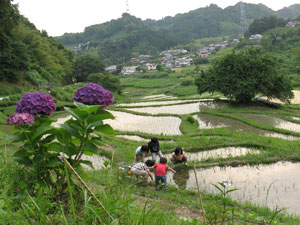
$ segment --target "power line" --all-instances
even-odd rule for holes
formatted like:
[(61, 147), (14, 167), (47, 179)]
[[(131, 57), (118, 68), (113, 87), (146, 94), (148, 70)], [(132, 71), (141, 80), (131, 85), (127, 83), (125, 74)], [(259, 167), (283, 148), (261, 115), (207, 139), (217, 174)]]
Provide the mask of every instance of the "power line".
[(240, 15), (241, 13), (240, 19), (239, 34), (239, 38), (244, 38), (244, 35), (246, 31), (247, 27), (247, 23), (245, 10), (245, 6), (243, 2), (241, 2), (240, 5)]

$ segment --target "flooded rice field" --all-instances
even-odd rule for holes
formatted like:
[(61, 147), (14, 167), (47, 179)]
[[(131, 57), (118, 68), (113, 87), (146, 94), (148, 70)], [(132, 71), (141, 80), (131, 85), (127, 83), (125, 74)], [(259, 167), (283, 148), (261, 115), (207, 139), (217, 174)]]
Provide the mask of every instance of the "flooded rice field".
[(81, 164), (83, 167), (89, 170), (93, 169), (97, 170), (101, 169), (105, 167), (105, 161), (110, 160), (107, 157), (98, 155), (96, 154), (92, 155), (94, 156), (82, 155), (81, 159), (83, 160), (87, 160), (91, 162), (92, 162), (93, 168), (92, 168), (85, 164)]
[[(165, 105), (178, 104), (188, 102), (195, 102), (200, 100), (195, 99), (193, 100), (176, 100), (160, 101), (148, 101), (144, 102), (128, 103), (118, 104), (115, 106), (123, 106), (127, 107), (134, 106), (144, 106), (161, 105)], [(202, 99), (201, 101), (203, 101)]]
[[(197, 174), (201, 189), (211, 193), (218, 193), (217, 189), (212, 184), (225, 181), (227, 183), (232, 184), (226, 189), (238, 188), (239, 190), (230, 193), (230, 197), (235, 200), (243, 202), (248, 201), (262, 206), (266, 206), (273, 209), (278, 205), (278, 209), (285, 208), (287, 213), (292, 214), (300, 215), (299, 198), (300, 200), (300, 163), (280, 162), (270, 165), (261, 165), (253, 167), (249, 166), (233, 167), (225, 167), (227, 168), (216, 167), (208, 169), (197, 169)], [(170, 172), (167, 174), (169, 183), (183, 189), (196, 189), (197, 187), (193, 170), (178, 169), (176, 175)]]
[(175, 135), (181, 135), (181, 132), (179, 128), (181, 121), (181, 119), (177, 117), (167, 116), (156, 117), (136, 115), (124, 112), (114, 111), (110, 111), (115, 117), (114, 121), (110, 119), (108, 120), (104, 120), (104, 122), (112, 126), (114, 129), (122, 131), (137, 131), (152, 134)]
[[(146, 139), (136, 135), (115, 135), (118, 137), (124, 138), (129, 140), (140, 141), (145, 141), (143, 142), (148, 143), (150, 140), (150, 138)], [(172, 143), (175, 141), (171, 140), (164, 140), (166, 141), (160, 140), (160, 143)]]
[[(261, 153), (257, 150), (243, 147), (227, 147), (223, 148), (213, 149), (212, 150), (197, 152), (184, 152), (187, 157), (189, 161), (196, 161), (205, 160), (209, 158), (222, 158), (235, 157), (250, 154), (257, 154)], [(169, 154), (164, 154), (164, 158), (165, 156), (169, 162), (171, 158), (173, 154), (173, 153), (167, 153)], [(146, 158), (151, 160), (151, 157)]]
[(115, 135), (118, 137), (124, 138), (130, 140), (136, 141), (140, 141), (149, 142), (150, 139), (143, 138), (139, 136), (135, 135)]
[(152, 107), (136, 108), (127, 108), (127, 110), (138, 112), (146, 113), (154, 115), (159, 114), (179, 114), (177, 115), (185, 114), (189, 114), (193, 113), (198, 112), (201, 110), (214, 109), (221, 107), (222, 107), (221, 104), (213, 101), (201, 101), (201, 102), (186, 104), (175, 105), (165, 106)]
[[(286, 135), (278, 133), (272, 132), (257, 128), (254, 127), (246, 124), (240, 121), (229, 118), (221, 117), (208, 114), (202, 114), (198, 115), (194, 115), (193, 118), (194, 118), (198, 121), (199, 125), (198, 129), (208, 129), (225, 127), (231, 129), (242, 131), (253, 134), (257, 134), (262, 136), (279, 138), (287, 140), (299, 140), (299, 137), (295, 137), (290, 135)], [(240, 114), (243, 115), (245, 114)], [(283, 121), (286, 122), (288, 121)]]
[(160, 94), (158, 95), (152, 95), (143, 97), (143, 99), (147, 100), (151, 100), (164, 99), (177, 99), (177, 97), (165, 95), (166, 94)]
[(292, 131), (296, 132), (300, 132), (300, 124), (294, 123), (278, 118), (269, 115), (253, 114), (244, 114), (240, 115), (245, 117), (259, 122), (265, 124), (278, 128)]

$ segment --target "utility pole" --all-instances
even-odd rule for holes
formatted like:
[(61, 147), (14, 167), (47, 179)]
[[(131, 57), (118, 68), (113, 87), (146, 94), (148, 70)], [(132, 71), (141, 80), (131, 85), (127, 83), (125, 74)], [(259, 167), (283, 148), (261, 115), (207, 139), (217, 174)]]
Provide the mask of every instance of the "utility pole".
[(126, 11), (129, 15), (129, 0), (126, 0)]
[(239, 38), (240, 38), (244, 39), (244, 35), (246, 31), (247, 27), (247, 23), (245, 10), (245, 6), (243, 2), (241, 2), (240, 5), (240, 19), (239, 34)]

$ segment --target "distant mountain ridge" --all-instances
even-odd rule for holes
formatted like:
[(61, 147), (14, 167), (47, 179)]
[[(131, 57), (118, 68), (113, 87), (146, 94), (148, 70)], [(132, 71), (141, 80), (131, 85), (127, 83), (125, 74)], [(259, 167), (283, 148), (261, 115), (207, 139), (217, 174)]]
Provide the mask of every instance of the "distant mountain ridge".
[[(89, 43), (89, 49), (94, 48), (99, 56), (108, 63), (120, 63), (122, 58), (123, 60), (139, 54), (152, 54), (175, 45), (189, 40), (210, 37), (215, 37), (229, 35), (233, 37), (237, 37), (240, 20), (240, 9), (241, 1), (235, 5), (223, 9), (214, 4), (188, 12), (189, 13), (178, 14), (173, 17), (169, 16), (157, 21), (148, 19), (144, 21), (128, 14), (124, 13), (121, 18), (104, 23), (86, 27), (83, 33), (67, 33), (55, 38), (66, 46), (70, 48), (82, 43)], [(245, 7), (246, 15), (249, 24), (255, 19), (273, 15), (285, 18), (292, 18), (300, 15), (300, 4), (295, 4), (277, 11), (275, 11), (262, 4), (253, 4), (243, 3)]]

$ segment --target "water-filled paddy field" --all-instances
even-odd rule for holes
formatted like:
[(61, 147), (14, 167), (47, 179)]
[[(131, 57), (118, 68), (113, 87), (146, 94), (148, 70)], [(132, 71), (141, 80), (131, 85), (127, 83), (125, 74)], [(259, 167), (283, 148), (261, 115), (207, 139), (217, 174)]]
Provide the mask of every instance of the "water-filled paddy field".
[[(262, 136), (279, 138), (289, 140), (299, 140), (299, 137), (292, 136), (274, 132), (272, 132), (257, 128), (246, 124), (240, 121), (229, 118), (211, 115), (209, 114), (201, 114), (200, 115), (196, 115), (192, 116), (197, 120), (199, 125), (199, 129), (205, 129), (220, 128), (222, 127), (230, 129), (237, 130), (253, 134), (257, 134)], [(292, 129), (294, 126), (297, 130), (300, 125), (286, 121), (278, 119), (279, 120), (280, 120), (282, 125), (281, 127), (277, 126), (276, 127), (275, 119), (273, 116), (274, 120), (270, 118), (271, 122), (275, 122), (273, 123), (267, 123), (270, 125), (274, 125), (274, 127), (286, 129), (282, 127), (290, 128), (289, 130), (294, 131), (296, 131)], [(263, 123), (267, 122), (261, 118), (264, 118), (262, 117), (269, 118), (269, 116), (261, 115), (254, 115), (254, 120), (257, 118), (262, 119), (262, 123)]]
[[(255, 127), (236, 119), (213, 115), (206, 113), (197, 113), (203, 110), (217, 110), (222, 113), (222, 109), (227, 107), (225, 103), (221, 104), (215, 101), (185, 100), (175, 100), (153, 101), (161, 97), (144, 98), (143, 101), (150, 101), (128, 104), (120, 104), (115, 108), (109, 111), (115, 116), (115, 120), (105, 120), (104, 122), (112, 126), (118, 132), (122, 132), (115, 137), (128, 140), (132, 142), (148, 142), (149, 139), (138, 136), (140, 132), (148, 134), (158, 135), (163, 135), (165, 140), (169, 139), (170, 141), (165, 141), (161, 140), (160, 142), (174, 149), (177, 145), (178, 140), (184, 143), (190, 124), (185, 119), (188, 115), (195, 120), (195, 128), (189, 145), (183, 147), (185, 148), (189, 163), (191, 166), (193, 161), (197, 162), (197, 173), (200, 183), (201, 189), (213, 193), (217, 193), (216, 188), (212, 184), (224, 181), (232, 185), (226, 188), (238, 188), (239, 190), (229, 194), (232, 198), (241, 202), (249, 201), (262, 206), (286, 208), (288, 213), (292, 213), (300, 215), (300, 209), (298, 200), (300, 196), (300, 173), (298, 173), (300, 167), (300, 163), (283, 162), (279, 162), (267, 165), (260, 164), (257, 160), (257, 166), (249, 166), (245, 165), (233, 167), (220, 167), (218, 166), (207, 169), (199, 168), (205, 160), (209, 159), (217, 163), (217, 159), (232, 159), (269, 153), (271, 149), (265, 149), (263, 153), (255, 148), (247, 147), (232, 147), (214, 148), (210, 150), (195, 151), (198, 147), (194, 142), (201, 133), (211, 130), (208, 135), (200, 138), (204, 138), (206, 146), (215, 145), (214, 130), (221, 128), (226, 130), (239, 131), (245, 135), (249, 134), (258, 136), (262, 138), (267, 137), (272, 137), (277, 140), (280, 140), (279, 146), (274, 146), (279, 148), (285, 142), (291, 142), (299, 139), (299, 137), (275, 132), (265, 129)], [(295, 132), (300, 134), (300, 124), (294, 123), (280, 119), (272, 115), (268, 115), (256, 114), (247, 112), (243, 113), (237, 111), (234, 115), (249, 119), (263, 125)], [(168, 179), (169, 183), (183, 189), (196, 189), (196, 184), (193, 170), (186, 169), (191, 167), (180, 166), (176, 174), (168, 173)], [(98, 169), (102, 167), (105, 160), (104, 158), (98, 159), (89, 158), (95, 163), (94, 167)], [(251, 111), (270, 110), (263, 106), (251, 107)], [(231, 132), (222, 131), (225, 135), (229, 135), (230, 143), (239, 137), (231, 137)], [(55, 124), (57, 126), (65, 120), (71, 117), (66, 117), (58, 120)], [(164, 155), (169, 159), (173, 156), (170, 152)], [(137, 143), (130, 151), (134, 152), (135, 148), (140, 144)], [(118, 111), (118, 108), (126, 109), (126, 112)], [(183, 133), (181, 126), (185, 124), (186, 127)], [(299, 119), (299, 115), (290, 118), (295, 119)], [(137, 115), (134, 113), (143, 113), (143, 115)], [(165, 116), (156, 114), (169, 114)], [(194, 151), (189, 151), (190, 146)], [(239, 140), (236, 142), (242, 142), (245, 140)], [(273, 139), (264, 143), (272, 142)], [(123, 133), (130, 132), (130, 135)], [(255, 143), (254, 139), (251, 144)]]
[[(286, 213), (300, 215), (299, 198), (300, 200), (300, 163), (282, 162), (269, 165), (246, 166), (232, 167), (215, 167), (208, 169), (197, 169), (197, 175), (201, 189), (213, 193), (218, 193), (217, 189), (211, 184), (215, 184), (218, 182), (225, 182), (231, 184), (227, 189), (238, 188), (239, 190), (230, 193), (231, 198), (240, 202), (248, 201), (256, 204), (274, 209), (278, 206), (278, 208), (286, 208)], [(180, 188), (193, 189), (197, 188), (194, 172), (193, 170), (178, 170), (176, 174), (168, 173), (168, 180), (169, 184), (175, 185)]]

